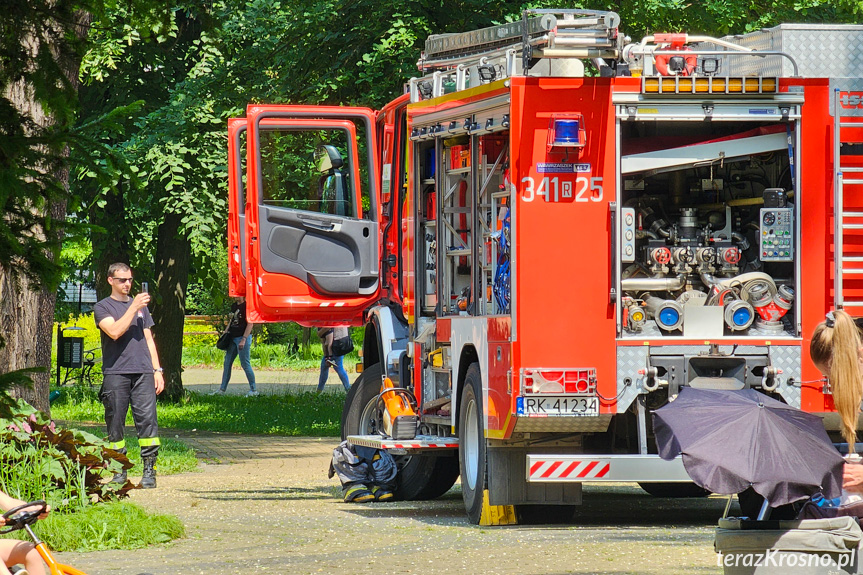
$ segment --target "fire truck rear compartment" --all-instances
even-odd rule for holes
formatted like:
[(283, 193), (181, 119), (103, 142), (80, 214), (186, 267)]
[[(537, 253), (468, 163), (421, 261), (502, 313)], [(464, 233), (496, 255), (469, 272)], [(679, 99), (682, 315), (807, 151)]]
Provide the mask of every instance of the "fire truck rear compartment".
[(625, 121), (620, 122), (621, 168), (621, 228), (619, 248), (622, 338), (669, 338), (769, 337), (795, 336), (796, 226), (793, 122), (689, 121)]

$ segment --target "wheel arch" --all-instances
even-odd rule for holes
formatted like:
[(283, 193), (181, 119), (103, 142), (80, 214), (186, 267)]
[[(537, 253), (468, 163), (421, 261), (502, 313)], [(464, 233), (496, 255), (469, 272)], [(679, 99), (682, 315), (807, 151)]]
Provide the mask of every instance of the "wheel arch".
[(377, 325), (374, 321), (370, 321), (365, 328), (363, 343), (363, 368), (367, 369), (374, 365), (381, 363), (379, 338)]
[[(377, 306), (369, 311), (369, 320), (364, 341), (364, 353), (370, 353), (369, 358), (375, 358), (376, 362), (381, 364), (385, 376), (390, 378), (397, 386), (406, 386), (399, 381), (399, 363), (405, 356), (409, 340), (409, 327), (400, 316), (394, 313), (389, 306)], [(370, 334), (369, 326), (373, 327)]]
[[(474, 363), (478, 365), (483, 383), (483, 387), (485, 387), (485, 380), (477, 349), (473, 344), (466, 344), (461, 350), (459, 356), (458, 370), (456, 379), (457, 385), (456, 387), (457, 393), (454, 404), (453, 416), (457, 427), (460, 415), (458, 412), (461, 408), (461, 401), (464, 388), (464, 384), (469, 367)], [(483, 400), (483, 410), (485, 408)]]

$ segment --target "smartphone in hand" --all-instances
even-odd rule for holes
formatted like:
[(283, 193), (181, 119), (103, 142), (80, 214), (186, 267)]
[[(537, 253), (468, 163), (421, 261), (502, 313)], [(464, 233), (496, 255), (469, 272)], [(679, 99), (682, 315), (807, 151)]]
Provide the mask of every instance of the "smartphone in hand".
[[(141, 293), (148, 293), (148, 281), (147, 283), (146, 281), (141, 283)], [(139, 318), (143, 318), (143, 313), (140, 309), (137, 314)]]

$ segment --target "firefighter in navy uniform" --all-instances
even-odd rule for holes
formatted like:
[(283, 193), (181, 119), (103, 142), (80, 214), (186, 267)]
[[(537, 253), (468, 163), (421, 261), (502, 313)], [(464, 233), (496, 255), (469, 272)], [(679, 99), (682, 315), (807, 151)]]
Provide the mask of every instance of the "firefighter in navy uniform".
[[(126, 453), (124, 437), (125, 418), (131, 404), (144, 469), (140, 487), (145, 488), (156, 488), (155, 463), (160, 444), (156, 408), (156, 396), (164, 389), (164, 380), (151, 330), (154, 323), (147, 307), (150, 297), (148, 293), (139, 293), (133, 298), (129, 296), (132, 280), (131, 268), (123, 263), (114, 263), (108, 269), (108, 281), (112, 288), (111, 295), (94, 305), (95, 320), (101, 332), (104, 377), (100, 397), (105, 407), (105, 418), (110, 448)], [(126, 483), (126, 470), (113, 477), (112, 482)]]

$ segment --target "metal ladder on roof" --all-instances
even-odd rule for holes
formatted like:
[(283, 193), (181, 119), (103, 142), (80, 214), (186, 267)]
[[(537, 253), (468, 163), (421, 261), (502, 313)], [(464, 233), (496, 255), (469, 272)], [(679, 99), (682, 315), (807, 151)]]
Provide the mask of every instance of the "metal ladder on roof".
[(524, 10), (522, 20), (462, 33), (436, 34), (428, 37), (418, 66), (420, 70), (427, 72), (452, 69), (459, 65), (473, 65), (483, 58), (489, 59), (504, 56), (508, 49), (525, 49), (525, 57), (618, 57), (618, 26), (621, 18), (615, 12), (605, 11), (570, 9), (544, 10)]
[(527, 70), (539, 59), (567, 58), (618, 59), (624, 40), (618, 34), (619, 14), (608, 11), (569, 9), (524, 10), (521, 20), (467, 32), (431, 35), (426, 40), (425, 47), (417, 66), (423, 77), (411, 79), (412, 102), (444, 94), (444, 84), (451, 83), (456, 91), (515, 75)]
[[(855, 141), (845, 140), (842, 135), (843, 130), (854, 128), (863, 130), (863, 117), (857, 117), (852, 120), (849, 115), (842, 116), (841, 93), (837, 87), (833, 94), (834, 128), (833, 156), (834, 164), (834, 309), (855, 308), (855, 313), (845, 309), (854, 316), (863, 316), (863, 298), (853, 299), (845, 299), (846, 284), (850, 278), (857, 276), (857, 280), (863, 282), (863, 253), (863, 249), (858, 249), (856, 254), (845, 254), (846, 235), (849, 231), (858, 230), (863, 234), (863, 211), (859, 208), (852, 210), (845, 210), (847, 194), (854, 193), (863, 199), (863, 165), (856, 166), (842, 165), (842, 146), (861, 145), (860, 138)], [(849, 267), (845, 264), (857, 264)]]

